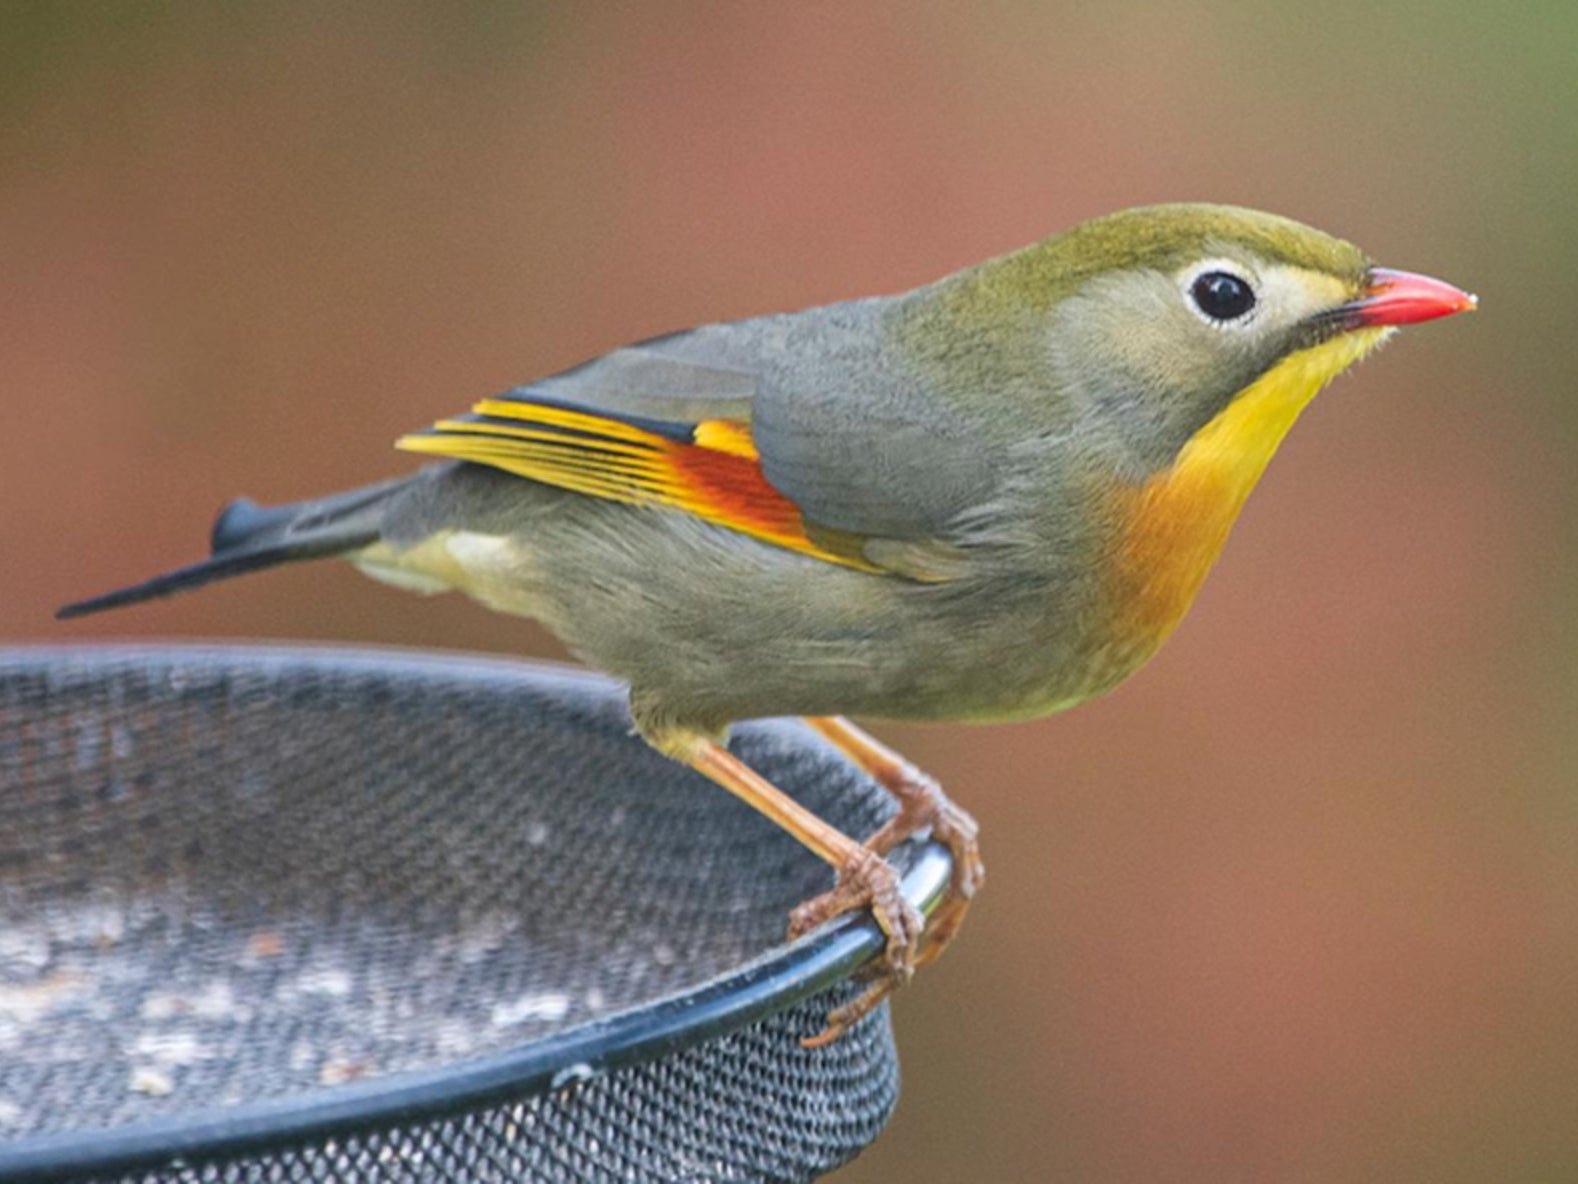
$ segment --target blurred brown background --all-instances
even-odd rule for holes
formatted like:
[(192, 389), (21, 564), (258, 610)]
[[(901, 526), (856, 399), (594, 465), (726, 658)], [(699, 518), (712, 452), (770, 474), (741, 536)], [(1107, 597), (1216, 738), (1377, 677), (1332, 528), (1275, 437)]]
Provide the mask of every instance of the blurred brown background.
[(1483, 295), (1479, 316), (1413, 331), (1320, 399), (1274, 465), (1189, 622), (1150, 668), (1109, 699), (1056, 719), (999, 730), (883, 728), (981, 816), (993, 881), (959, 946), (896, 1003), (907, 1091), (894, 1127), (842, 1180), (1547, 1181), (1578, 1178), (1578, 644), (1573, 317), (1578, 305), (1578, 9), (1572, 5), (1151, 3), (455, 5), (7, 4), (0, 8), (0, 539), (0, 636), (37, 641), (125, 636), (278, 637), (556, 654), (541, 631), (451, 598), (427, 602), (377, 587), (343, 567), (296, 568), (67, 628), (48, 619), (53, 605), (198, 556), (213, 510), (233, 493), (285, 500), (404, 471), (393, 437), (482, 396), (632, 339), (691, 323), (905, 288), (1110, 208), (1202, 197), (1270, 208), (1355, 239), (1387, 264), (1438, 273)]

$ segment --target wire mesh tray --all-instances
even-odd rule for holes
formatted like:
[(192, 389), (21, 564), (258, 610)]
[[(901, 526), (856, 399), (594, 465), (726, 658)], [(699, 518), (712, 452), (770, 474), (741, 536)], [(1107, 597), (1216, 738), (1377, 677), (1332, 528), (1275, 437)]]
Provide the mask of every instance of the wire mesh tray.
[[(621, 690), (596, 676), (497, 660), (246, 646), (0, 650), (0, 1180), (251, 1181), (517, 1181), (808, 1180), (848, 1160), (880, 1132), (897, 1098), (897, 1067), (886, 1007), (828, 1049), (805, 1051), (797, 1042), (853, 991), (843, 978), (881, 946), (870, 920), (850, 917), (787, 948), (781, 944), (788, 908), (829, 884), (827, 869), (754, 812), (630, 738)], [(796, 724), (743, 726), (734, 745), (746, 759), (849, 833), (871, 831), (892, 811), (886, 796)], [(906, 894), (923, 906), (947, 883), (948, 859), (939, 847), (906, 847)]]

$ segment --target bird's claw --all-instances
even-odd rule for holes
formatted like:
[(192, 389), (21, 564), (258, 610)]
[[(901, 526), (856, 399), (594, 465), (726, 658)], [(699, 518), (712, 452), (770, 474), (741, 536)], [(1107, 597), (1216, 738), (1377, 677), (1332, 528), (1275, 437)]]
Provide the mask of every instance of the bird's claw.
[(953, 863), (950, 885), (931, 916), (922, 947), (917, 953), (916, 966), (927, 965), (941, 955), (958, 934), (975, 895), (985, 883), (985, 870), (978, 843), (978, 825), (973, 817), (944, 797), (937, 819), (932, 825), (932, 835), (949, 849)]
[(952, 874), (949, 887), (931, 915), (923, 942), (916, 955), (916, 966), (926, 965), (938, 958), (957, 935), (976, 893), (985, 884), (985, 870), (978, 843), (978, 825), (974, 818), (947, 797), (935, 779), (907, 763), (884, 784), (900, 801), (900, 811), (866, 841), (867, 848), (882, 856), (917, 833), (929, 830), (933, 838), (946, 846), (952, 858)]
[(842, 914), (868, 907), (887, 938), (882, 955), (863, 968), (859, 977), (869, 985), (856, 999), (830, 1012), (824, 1030), (801, 1041), (806, 1048), (819, 1048), (836, 1040), (913, 976), (926, 919), (902, 895), (899, 873), (882, 857), (868, 848), (864, 848), (840, 869), (834, 889), (795, 908), (790, 915), (789, 937), (791, 941)]

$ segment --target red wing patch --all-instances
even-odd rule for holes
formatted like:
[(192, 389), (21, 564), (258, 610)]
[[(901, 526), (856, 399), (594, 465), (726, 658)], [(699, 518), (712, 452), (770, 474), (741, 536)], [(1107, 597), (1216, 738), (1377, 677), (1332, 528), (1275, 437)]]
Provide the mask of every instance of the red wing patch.
[(657, 506), (685, 512), (761, 540), (826, 561), (870, 571), (879, 570), (855, 551), (835, 552), (809, 538), (800, 509), (769, 484), (761, 472), (748, 424), (731, 420), (710, 420), (689, 424), (617, 416), (568, 404), (490, 398), (475, 405), (471, 414), (438, 422), (431, 429), (400, 438), (397, 449), (488, 465), (515, 475), (591, 496), (629, 504)]

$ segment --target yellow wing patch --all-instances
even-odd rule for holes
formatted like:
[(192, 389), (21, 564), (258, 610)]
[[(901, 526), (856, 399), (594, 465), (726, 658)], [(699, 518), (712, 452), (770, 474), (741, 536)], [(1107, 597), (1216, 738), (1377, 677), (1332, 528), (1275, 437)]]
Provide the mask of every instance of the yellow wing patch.
[(395, 445), (401, 450), (482, 464), (531, 480), (612, 501), (677, 510), (823, 561), (869, 571), (879, 571), (854, 547), (833, 549), (839, 540), (811, 540), (799, 508), (766, 481), (746, 422), (710, 419), (692, 425), (630, 417), (623, 418), (565, 404), (495, 398), (477, 403), (470, 415), (439, 421), (429, 430), (404, 436)]

